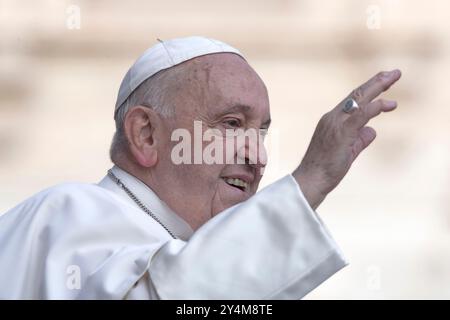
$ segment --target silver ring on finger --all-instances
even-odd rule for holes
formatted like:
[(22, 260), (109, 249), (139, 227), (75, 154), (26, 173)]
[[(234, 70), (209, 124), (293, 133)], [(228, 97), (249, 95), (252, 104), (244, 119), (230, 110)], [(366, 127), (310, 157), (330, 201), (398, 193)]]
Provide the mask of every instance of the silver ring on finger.
[(350, 114), (351, 113), (355, 110), (359, 108), (359, 106), (357, 102), (352, 98), (348, 98), (350, 99), (347, 99), (342, 108), (343, 111)]

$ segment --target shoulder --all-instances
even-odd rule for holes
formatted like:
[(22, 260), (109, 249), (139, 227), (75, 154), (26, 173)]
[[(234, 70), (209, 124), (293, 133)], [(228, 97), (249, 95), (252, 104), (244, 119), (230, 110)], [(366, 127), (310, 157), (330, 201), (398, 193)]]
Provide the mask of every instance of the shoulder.
[(65, 182), (52, 186), (41, 191), (31, 198), (40, 196), (46, 199), (56, 199), (62, 197), (67, 197), (69, 198), (79, 196), (102, 195), (108, 191), (95, 184), (76, 182)]
[[(42, 218), (47, 217), (57, 218), (62, 215), (66, 217), (74, 214), (88, 216), (94, 216), (100, 212), (108, 211), (112, 214), (124, 205), (117, 196), (110, 191), (103, 188), (95, 184), (72, 182), (66, 182), (45, 189), (26, 199), (0, 217), (5, 219), (12, 218), (30, 219), (34, 217)], [(114, 210), (107, 210), (112, 208), (117, 208)]]
[(165, 230), (161, 228), (155, 221), (142, 212), (140, 208), (124, 200), (117, 194), (98, 185), (85, 183), (62, 183), (43, 190), (24, 201), (0, 217), (0, 244), (2, 238), (20, 229), (25, 232), (38, 235), (44, 234), (55, 240), (60, 237), (68, 237), (72, 234), (78, 234), (77, 237), (102, 233), (102, 237), (108, 234), (107, 238), (121, 235), (125, 238), (134, 237), (146, 237), (150, 234), (154, 239), (166, 238)]
[(8, 234), (15, 233), (19, 230), (28, 233), (55, 240), (62, 237), (68, 237), (74, 234), (86, 236), (88, 234), (107, 233), (111, 236), (117, 237), (119, 233), (126, 235), (146, 234), (150, 230), (155, 230), (155, 222), (142, 213), (139, 208), (123, 200), (113, 192), (94, 184), (82, 183), (62, 183), (43, 190), (27, 199), (0, 217), (0, 240)]
[(89, 201), (90, 200), (98, 197), (105, 198), (111, 197), (108, 191), (94, 184), (74, 182), (67, 182), (52, 186), (43, 190), (24, 200), (22, 203), (37, 204), (50, 204), (54, 206), (63, 206), (69, 204), (75, 204), (77, 200)]
[[(80, 183), (62, 183), (43, 190), (27, 199), (0, 217), (0, 283), (9, 283), (10, 287), (6, 291), (0, 285), (0, 297), (73, 297), (77, 292), (73, 291), (67, 292), (67, 266), (80, 266), (83, 273), (82, 282), (83, 287), (96, 286), (102, 279), (113, 278), (119, 274), (126, 278), (136, 270), (136, 260), (143, 259), (140, 265), (145, 267), (152, 253), (168, 240), (163, 230), (156, 229), (153, 221), (136, 208), (122, 201), (113, 192), (94, 184)], [(9, 275), (16, 271), (17, 277), (11, 278)], [(139, 269), (137, 273), (142, 274), (145, 270)], [(91, 275), (95, 276), (94, 280), (90, 279)], [(138, 281), (133, 278), (132, 283)], [(33, 278), (37, 281), (28, 281)]]

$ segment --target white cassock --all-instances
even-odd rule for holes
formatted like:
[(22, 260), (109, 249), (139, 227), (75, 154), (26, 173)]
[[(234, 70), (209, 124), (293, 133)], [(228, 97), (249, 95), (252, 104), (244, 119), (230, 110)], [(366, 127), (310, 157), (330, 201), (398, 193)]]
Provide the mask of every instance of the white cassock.
[(173, 239), (164, 228), (139, 208), (131, 198), (107, 176), (99, 184), (66, 183), (49, 188), (31, 197), (0, 217), (0, 299), (9, 299), (299, 299), (347, 264), (345, 259), (324, 225), (308, 204), (294, 178), (289, 175), (268, 186), (246, 201), (230, 208), (217, 215), (195, 232), (142, 182), (119, 168), (113, 166), (113, 172), (179, 239)]

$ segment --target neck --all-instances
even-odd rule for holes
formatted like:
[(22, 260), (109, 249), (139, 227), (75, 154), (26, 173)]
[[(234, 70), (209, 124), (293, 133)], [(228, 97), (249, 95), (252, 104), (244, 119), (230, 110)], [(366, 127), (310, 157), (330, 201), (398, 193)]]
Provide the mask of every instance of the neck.
[(186, 222), (195, 232), (199, 227), (205, 223), (204, 219), (200, 221), (195, 214), (193, 216), (192, 211), (197, 212), (198, 210), (190, 208), (178, 208), (175, 204), (170, 201), (170, 197), (166, 196), (169, 191), (166, 185), (161, 185), (160, 181), (164, 181), (164, 179), (158, 179), (154, 168), (143, 168), (135, 164), (128, 162), (115, 162), (114, 164), (121, 169), (131, 175), (138, 179), (143, 183), (149, 187), (158, 197), (161, 200), (178, 216)]

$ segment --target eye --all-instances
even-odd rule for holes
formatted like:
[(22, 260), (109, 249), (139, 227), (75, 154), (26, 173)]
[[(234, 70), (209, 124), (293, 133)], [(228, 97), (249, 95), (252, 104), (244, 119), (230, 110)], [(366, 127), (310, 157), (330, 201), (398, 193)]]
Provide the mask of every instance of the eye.
[(237, 128), (241, 127), (241, 121), (239, 119), (235, 118), (228, 118), (223, 121), (223, 125), (224, 124), (229, 128)]

